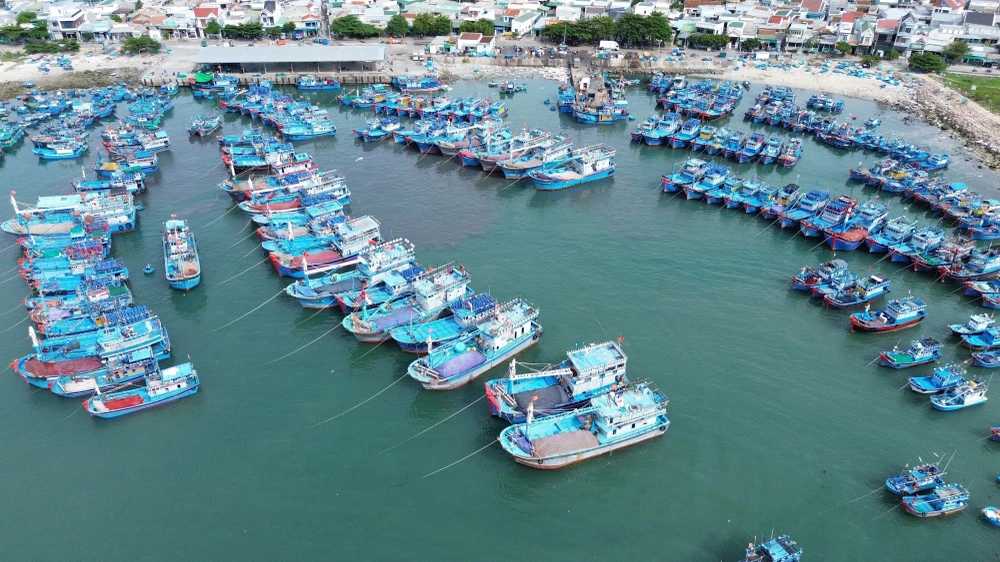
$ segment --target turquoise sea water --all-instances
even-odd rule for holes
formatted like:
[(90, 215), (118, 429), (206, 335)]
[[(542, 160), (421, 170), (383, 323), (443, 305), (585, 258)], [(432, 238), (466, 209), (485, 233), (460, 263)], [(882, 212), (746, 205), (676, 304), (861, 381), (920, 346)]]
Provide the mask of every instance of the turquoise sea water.
[[(579, 126), (541, 103), (555, 96), (555, 83), (531, 80), (528, 91), (509, 100), (510, 124), (562, 131), (580, 146), (604, 141), (618, 148), (615, 178), (566, 192), (544, 193), (448, 161), (390, 144), (356, 145), (350, 129), (364, 124), (368, 111), (333, 108), (338, 138), (299, 144), (326, 168), (345, 173), (353, 193), (352, 215), (372, 214), (382, 222), (384, 237), (409, 237), (425, 267), (458, 260), (471, 272), (474, 287), (503, 299), (519, 294), (540, 308), (545, 334), (520, 360), (558, 362), (574, 344), (625, 337), (631, 377), (649, 377), (670, 397), (671, 427), (664, 438), (558, 472), (538, 472), (515, 464), (496, 445), (432, 475), (493, 441), (504, 424), (489, 417), (480, 382), (447, 394), (425, 392), (411, 379), (397, 380), (413, 357), (386, 345), (361, 345), (339, 328), (340, 313), (306, 311), (283, 294), (228, 327), (290, 283), (276, 276), (242, 215), (215, 186), (225, 175), (214, 140), (188, 140), (185, 130), (192, 115), (208, 110), (184, 93), (163, 126), (174, 142), (145, 196), (139, 231), (115, 238), (113, 254), (126, 260), (137, 300), (158, 313), (170, 331), (175, 361), (193, 360), (204, 384), (195, 398), (114, 421), (90, 419), (77, 402), (34, 391), (9, 371), (0, 378), (1, 474), (0, 559), (284, 560), (289, 559), (463, 560), (502, 556), (540, 556), (553, 560), (598, 559), (737, 560), (747, 544), (773, 532), (790, 534), (805, 550), (806, 560), (982, 560), (995, 556), (996, 531), (978, 516), (982, 506), (999, 503), (997, 443), (982, 439), (1000, 420), (994, 401), (970, 410), (943, 414), (903, 387), (907, 376), (930, 373), (930, 366), (898, 372), (868, 364), (879, 351), (924, 335), (946, 340), (945, 360), (965, 360), (969, 353), (946, 338), (948, 325), (983, 309), (952, 287), (863, 252), (840, 253), (856, 271), (888, 274), (895, 296), (910, 291), (928, 301), (928, 320), (899, 335), (850, 334), (847, 312), (825, 310), (786, 284), (791, 274), (832, 257), (828, 248), (745, 214), (659, 193), (659, 178), (688, 153), (628, 144), (633, 123), (602, 127)], [(970, 509), (944, 520), (921, 520), (903, 513), (896, 497), (878, 489), (905, 464), (956, 452), (947, 476), (970, 489)], [(866, 199), (875, 193), (846, 181), (848, 167), (878, 157), (839, 151), (809, 140), (801, 162), (792, 169), (730, 164), (745, 176), (757, 171), (778, 185), (792, 181)], [(0, 180), (23, 201), (63, 192), (98, 150), (98, 134), (85, 161), (39, 163), (26, 143), (0, 166)], [(188, 219), (198, 238), (203, 268), (203, 285), (188, 294), (171, 291), (161, 277), (160, 228), (172, 212)], [(31, 352), (20, 302), (25, 294), (10, 237), (0, 263), (0, 356), (13, 358)], [(945, 134), (887, 113), (882, 128), (954, 155), (960, 150)], [(985, 192), (995, 191), (998, 176), (958, 157), (947, 176)], [(653, 97), (636, 88), (629, 105), (640, 120), (653, 109)], [(863, 120), (880, 109), (870, 102), (848, 99), (846, 112)], [(453, 95), (496, 95), (482, 83), (462, 83)], [(228, 114), (223, 132), (236, 134), (249, 122)], [(732, 126), (743, 128), (742, 115), (758, 87), (738, 107)], [(141, 276), (146, 261), (157, 265), (157, 275)], [(915, 207), (906, 211), (933, 222)]]

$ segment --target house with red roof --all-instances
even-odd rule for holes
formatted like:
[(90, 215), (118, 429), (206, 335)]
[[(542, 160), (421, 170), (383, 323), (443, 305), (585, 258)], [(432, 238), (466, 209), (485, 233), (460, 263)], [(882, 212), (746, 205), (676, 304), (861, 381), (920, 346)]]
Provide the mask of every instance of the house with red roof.
[(205, 37), (204, 29), (210, 21), (215, 21), (219, 24), (221, 9), (217, 6), (198, 6), (193, 9), (195, 26), (199, 37)]
[(935, 27), (952, 24), (961, 23), (962, 16), (965, 10), (965, 4), (964, 0), (935, 0), (932, 10), (931, 17), (931, 26)]

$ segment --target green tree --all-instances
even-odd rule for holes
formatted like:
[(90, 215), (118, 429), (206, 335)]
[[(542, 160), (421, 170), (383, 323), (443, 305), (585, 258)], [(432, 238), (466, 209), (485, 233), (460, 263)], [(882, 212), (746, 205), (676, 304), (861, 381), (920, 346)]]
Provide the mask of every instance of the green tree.
[(206, 35), (218, 35), (222, 32), (222, 28), (219, 23), (215, 20), (211, 20), (205, 25), (204, 31)]
[(614, 39), (616, 35), (616, 23), (611, 17), (604, 16), (583, 20), (581, 24), (586, 25), (589, 30), (590, 34), (592, 40), (597, 41)]
[(433, 24), (431, 26), (430, 33), (437, 36), (442, 36), (449, 35), (453, 32), (452, 20), (446, 16), (441, 15), (434, 18)]
[(862, 62), (866, 62), (871, 65), (874, 66), (880, 63), (882, 59), (879, 55), (865, 55), (861, 57)]
[(150, 53), (160, 52), (161, 44), (148, 36), (140, 36), (138, 37), (130, 37), (123, 40), (121, 50), (128, 54), (136, 54), (145, 52)]
[(135, 4), (133, 9), (133, 13), (138, 12), (143, 8), (143, 4), (141, 0), (137, 0)]
[(488, 19), (480, 19), (474, 22), (463, 22), (459, 28), (460, 32), (482, 33), (484, 35), (493, 35), (495, 32), (495, 27), (493, 21)]
[(624, 45), (641, 45), (648, 35), (646, 25), (645, 17), (629, 13), (621, 16), (616, 25), (616, 37), (618, 41)]
[(587, 41), (591, 39), (590, 30), (578, 24), (566, 23), (560, 23), (548, 26), (539, 33), (541, 35), (554, 41), (562, 41), (564, 37), (569, 40)]
[(283, 33), (283, 29), (280, 27), (271, 27), (265, 29), (265, 32), (268, 37), (274, 38), (278, 38)]
[(646, 19), (646, 26), (649, 39), (654, 42), (669, 42), (673, 35), (673, 30), (670, 26), (668, 21), (664, 14), (654, 10)]
[(820, 44), (818, 37), (813, 36), (809, 38), (804, 41), (802, 47), (803, 51), (811, 52), (817, 50)]
[(407, 35), (411, 32), (411, 28), (407, 20), (404, 16), (398, 14), (391, 17), (386, 26), (386, 32), (391, 36), (401, 37)]
[(265, 35), (265, 31), (262, 25), (258, 22), (252, 22), (238, 25), (227, 25), (222, 28), (223, 33), (228, 37), (233, 38), (258, 39)]
[(111, 20), (116, 23), (122, 23), (122, 20), (120, 16), (116, 14), (112, 14), (110, 17)]
[(37, 13), (30, 11), (25, 11), (18, 14), (16, 18), (16, 23), (20, 25), (30, 23), (37, 19)]
[(910, 69), (925, 72), (939, 72), (944, 71), (947, 67), (946, 61), (941, 57), (932, 53), (914, 53), (909, 56), (908, 64)]
[(94, 34), (90, 32), (84, 32), (80, 34), (83, 41), (93, 41), (94, 37)]
[(282, 27), (282, 31), (287, 34), (291, 34), (295, 31), (297, 27), (294, 22), (285, 22)]
[(715, 34), (693, 34), (688, 37), (689, 44), (701, 47), (720, 48), (729, 44), (729, 40), (728, 36)]
[(842, 41), (836, 43), (835, 48), (840, 53), (842, 57), (850, 53), (852, 48), (849, 43)]
[(957, 39), (954, 39), (943, 51), (947, 61), (947, 59), (959, 59), (965, 56), (969, 53), (970, 49), (969, 45), (965, 42)]
[(902, 56), (902, 54), (898, 51), (894, 49), (887, 53), (886, 55), (886, 59), (891, 60), (895, 60)]
[(745, 40), (741, 43), (743, 49), (747, 51), (753, 51), (761, 49), (763, 47), (763, 43), (755, 37), (752, 37)]
[(417, 15), (414, 19), (412, 27), (413, 28), (413, 32), (421, 36), (431, 33), (436, 18), (431, 13), (423, 13)]

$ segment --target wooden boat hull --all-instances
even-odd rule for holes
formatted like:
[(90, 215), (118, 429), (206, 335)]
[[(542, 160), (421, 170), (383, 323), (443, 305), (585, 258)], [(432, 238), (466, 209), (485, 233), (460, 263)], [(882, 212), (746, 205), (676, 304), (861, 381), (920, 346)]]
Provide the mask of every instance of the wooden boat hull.
[(851, 331), (860, 332), (891, 332), (905, 329), (914, 326), (922, 321), (926, 316), (925, 314), (915, 318), (900, 323), (888, 325), (882, 325), (870, 324), (858, 319), (854, 316), (851, 316)]
[(613, 444), (580, 452), (572, 453), (547, 458), (513, 457), (518, 464), (541, 470), (552, 470), (559, 469), (626, 448), (643, 442), (662, 437), (670, 426), (668, 420), (647, 432)]

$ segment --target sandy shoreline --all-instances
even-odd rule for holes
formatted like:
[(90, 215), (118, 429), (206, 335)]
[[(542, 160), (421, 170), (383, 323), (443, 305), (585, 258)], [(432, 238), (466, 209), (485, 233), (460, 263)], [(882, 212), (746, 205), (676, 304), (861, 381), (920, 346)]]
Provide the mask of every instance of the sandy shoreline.
[[(672, 63), (673, 68), (665, 68), (664, 72), (711, 76), (716, 79), (761, 83), (820, 91), (830, 95), (847, 96), (890, 104), (896, 110), (918, 115), (932, 125), (960, 136), (985, 164), (993, 168), (1000, 166), (1000, 118), (969, 99), (964, 104), (962, 95), (943, 86), (932, 77), (907, 73), (900, 63), (888, 63), (900, 85), (888, 85), (873, 78), (862, 78), (831, 72), (819, 73), (818, 57), (807, 61), (807, 65), (786, 70), (771, 67), (760, 69), (744, 61), (726, 60), (700, 61), (697, 53), (692, 53), (685, 62)], [(111, 56), (93, 47), (85, 47), (71, 57), (74, 69), (69, 73), (54, 66), (47, 76), (37, 70), (37, 63), (30, 60), (0, 65), (0, 92), (19, 92), (22, 81), (34, 81), (42, 88), (81, 87), (71, 79), (76, 74), (83, 74), (80, 79), (110, 83), (134, 78), (150, 72), (167, 77), (192, 71), (199, 46), (192, 42), (171, 42), (164, 46), (170, 51), (159, 55)], [(451, 80), (495, 81), (502, 79), (520, 80), (534, 78), (562, 81), (568, 79), (568, 69), (559, 67), (521, 67), (492, 64), (489, 59), (438, 58), (434, 62), (441, 74)], [(386, 48), (391, 62), (388, 68), (391, 73), (426, 72), (425, 67), (408, 59), (415, 46), (399, 45)]]

